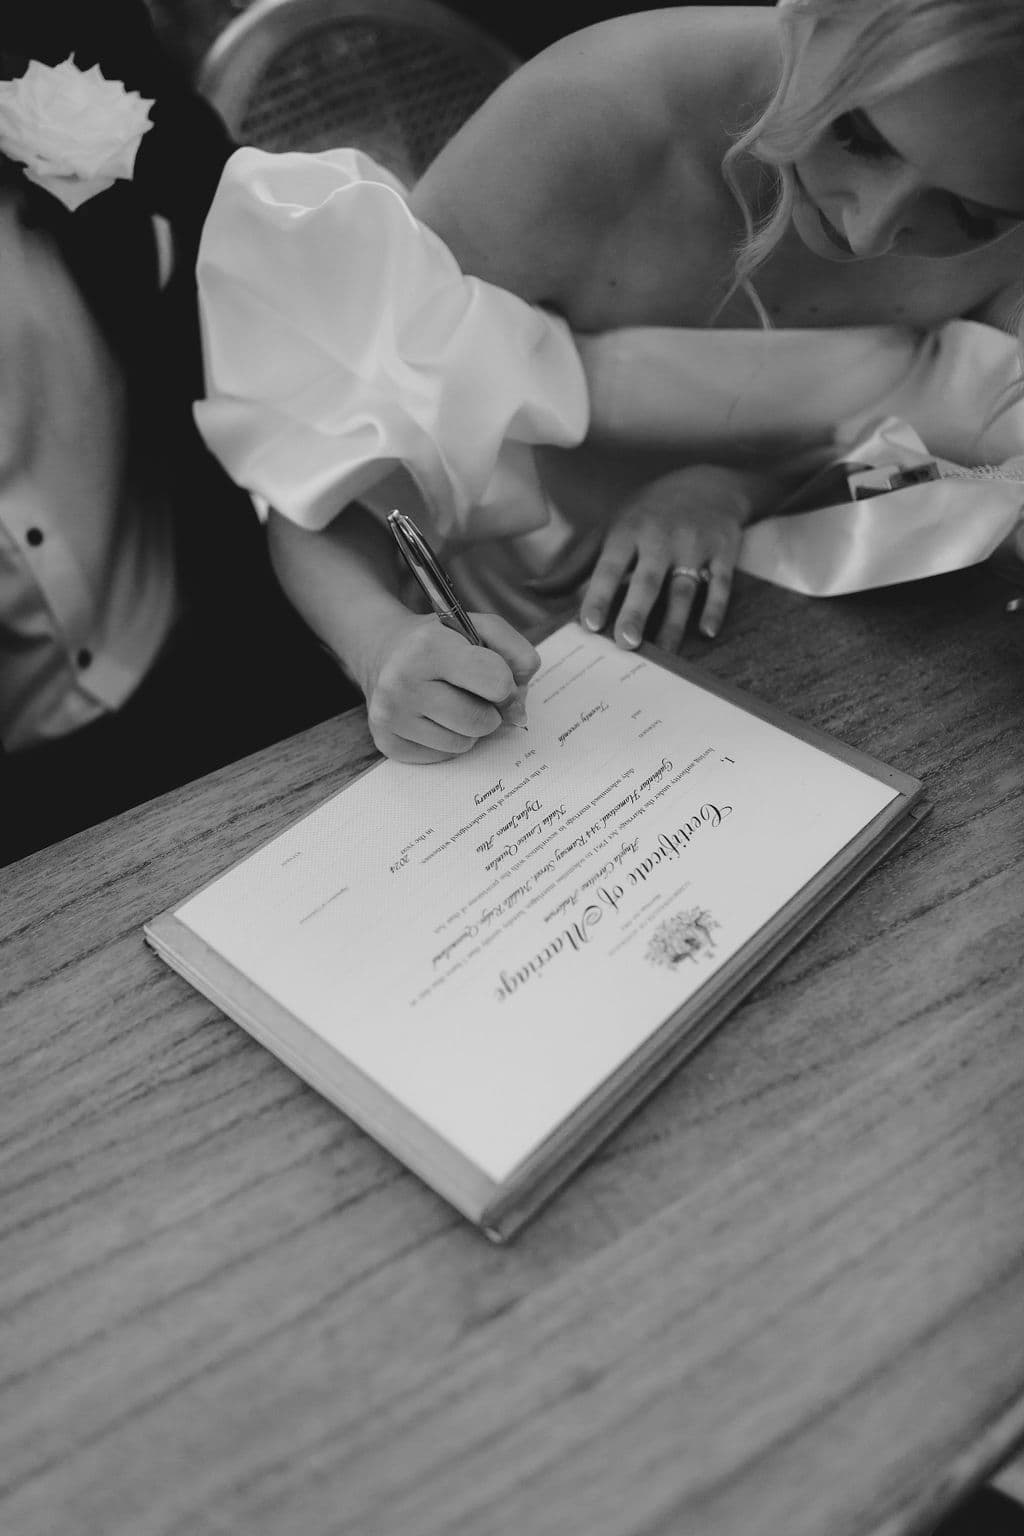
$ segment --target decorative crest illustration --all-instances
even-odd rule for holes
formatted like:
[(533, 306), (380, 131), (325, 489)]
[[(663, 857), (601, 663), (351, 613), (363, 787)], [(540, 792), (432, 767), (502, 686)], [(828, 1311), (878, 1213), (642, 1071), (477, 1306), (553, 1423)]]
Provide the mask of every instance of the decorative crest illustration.
[(650, 962), (673, 969), (684, 961), (695, 962), (703, 956), (708, 957), (716, 948), (712, 930), (721, 927), (709, 911), (700, 907), (692, 907), (675, 913), (662, 920), (650, 935), (645, 956)]

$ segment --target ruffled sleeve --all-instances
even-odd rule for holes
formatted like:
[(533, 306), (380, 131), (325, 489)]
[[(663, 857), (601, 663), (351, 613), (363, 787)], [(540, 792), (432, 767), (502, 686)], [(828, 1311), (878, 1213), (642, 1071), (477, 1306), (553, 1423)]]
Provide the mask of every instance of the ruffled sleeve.
[(583, 439), (589, 423), (583, 367), (565, 322), (501, 289), (463, 274), (448, 247), (410, 213), (402, 186), (357, 150), (276, 154), (243, 148), (229, 160), (206, 223), (197, 264), (208, 397), (196, 407), (196, 421), (210, 449), (237, 482), (306, 529), (321, 529), (347, 504), (401, 466), (411, 475), (442, 535), (461, 529), (472, 511), (486, 509), (489, 537), (541, 527), (548, 516), (528, 446), (540, 442), (570, 447)]

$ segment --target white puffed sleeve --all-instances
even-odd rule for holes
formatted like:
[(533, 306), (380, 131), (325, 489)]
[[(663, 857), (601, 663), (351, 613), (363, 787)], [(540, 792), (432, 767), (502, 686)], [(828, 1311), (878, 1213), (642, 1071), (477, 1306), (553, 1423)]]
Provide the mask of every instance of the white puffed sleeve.
[(197, 269), (208, 397), (196, 407), (196, 421), (207, 444), (235, 481), (305, 528), (316, 530), (400, 465), (410, 474), (442, 534), (462, 529), (471, 512), (486, 516), (488, 537), (519, 533), (541, 526), (549, 514), (533, 465), (532, 444), (575, 445), (588, 430), (588, 400), (582, 365), (565, 322), (495, 286), (464, 275), (446, 245), (410, 213), (400, 182), (358, 151), (270, 154), (246, 147), (229, 159), (204, 228)]

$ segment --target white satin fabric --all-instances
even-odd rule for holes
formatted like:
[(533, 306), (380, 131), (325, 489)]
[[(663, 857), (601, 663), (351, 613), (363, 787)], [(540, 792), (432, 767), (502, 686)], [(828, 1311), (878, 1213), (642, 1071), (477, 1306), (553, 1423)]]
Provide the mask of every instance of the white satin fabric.
[[(564, 322), (497, 287), (464, 275), (445, 244), (412, 216), (400, 182), (357, 150), (275, 155), (243, 148), (229, 160), (206, 223), (197, 266), (209, 397), (195, 408), (198, 425), (211, 449), (238, 483), (303, 527), (320, 530), (354, 499), (383, 514), (395, 505), (415, 514), (438, 543), (470, 609), (498, 612), (525, 629), (567, 603), (588, 573), (617, 500), (615, 479), (540, 457), (559, 480), (553, 501), (538, 470), (534, 445), (578, 446), (588, 429), (589, 401), (581, 357)], [(925, 336), (891, 327), (777, 333), (638, 330), (615, 333), (614, 369), (631, 401), (652, 374), (652, 345), (662, 361), (662, 414), (678, 409), (683, 443), (687, 421), (710, 416), (724, 443), (778, 439), (782, 427), (820, 434), (845, 417), (840, 438), (853, 442), (879, 414), (896, 415), (914, 429), (930, 453), (968, 465), (1024, 452), (1024, 405), (989, 421), (991, 406), (1020, 373), (1015, 341), (987, 326), (956, 320)], [(941, 482), (873, 500), (756, 524), (745, 537), (740, 568), (802, 592), (825, 595), (913, 579), (985, 558), (1013, 526), (1021, 488)]]
[(197, 266), (209, 397), (195, 409), (197, 422), (209, 446), (237, 482), (306, 529), (321, 529), (348, 503), (392, 476), (407, 488), (411, 476), (441, 536), (473, 537), (473, 524), (492, 539), (545, 527), (550, 511), (538, 478), (530, 445), (542, 442), (568, 446), (581, 442), (588, 425), (588, 400), (582, 366), (566, 323), (492, 284), (464, 276), (445, 244), (410, 214), (401, 183), (357, 150), (275, 155), (243, 148), (229, 160), (205, 225)]
[[(961, 478), (960, 467), (939, 459), (945, 478), (860, 500), (852, 500), (816, 510), (767, 519), (746, 530), (739, 568), (774, 583), (811, 596), (835, 596), (950, 572), (986, 560), (1012, 534), (1024, 514), (1024, 461), (1005, 465), (1007, 477)], [(936, 459), (907, 423), (891, 417), (843, 452), (842, 459), (879, 467), (911, 467)]]

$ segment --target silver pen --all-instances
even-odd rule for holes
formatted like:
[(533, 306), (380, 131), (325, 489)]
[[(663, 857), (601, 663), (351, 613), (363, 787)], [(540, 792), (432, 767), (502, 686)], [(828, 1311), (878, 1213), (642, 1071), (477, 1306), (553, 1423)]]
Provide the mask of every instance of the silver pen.
[(482, 646), (483, 642), (458, 598), (450, 578), (443, 569), (426, 540), (410, 517), (395, 509), (388, 516), (388, 524), (410, 571), (420, 586), (438, 619), (446, 627), (463, 636), (471, 645)]
[[(393, 510), (388, 516), (387, 521), (403, 558), (441, 624), (460, 635), (473, 645), (482, 647), (484, 643), (457, 595), (453, 583), (413, 520), (399, 510)], [(500, 711), (519, 696), (517, 692), (496, 706)], [(523, 729), (527, 729), (524, 722), (506, 721)]]

